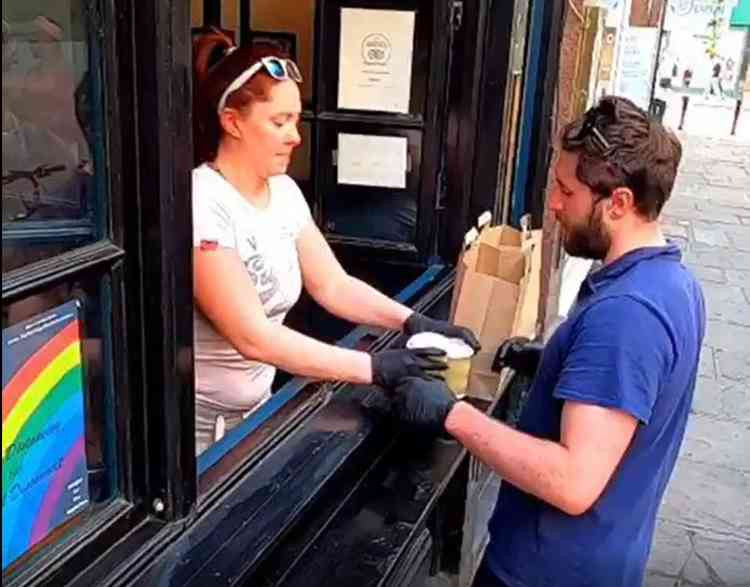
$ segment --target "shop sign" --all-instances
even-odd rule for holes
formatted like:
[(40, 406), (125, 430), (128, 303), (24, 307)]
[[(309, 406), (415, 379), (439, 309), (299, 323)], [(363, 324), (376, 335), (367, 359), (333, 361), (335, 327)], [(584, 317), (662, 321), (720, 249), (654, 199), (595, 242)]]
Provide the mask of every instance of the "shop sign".
[(682, 33), (704, 34), (708, 32), (710, 22), (716, 18), (723, 22), (728, 18), (736, 2), (721, 2), (717, 0), (669, 0), (664, 29), (678, 31)]

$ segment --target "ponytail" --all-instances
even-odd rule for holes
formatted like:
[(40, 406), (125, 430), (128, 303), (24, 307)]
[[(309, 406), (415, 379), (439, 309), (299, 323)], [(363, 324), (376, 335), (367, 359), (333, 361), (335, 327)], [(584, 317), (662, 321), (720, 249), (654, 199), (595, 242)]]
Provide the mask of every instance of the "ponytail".
[(220, 135), (219, 121), (216, 112), (211, 106), (211, 88), (209, 82), (209, 74), (215, 67), (227, 54), (233, 46), (232, 40), (224, 33), (211, 26), (209, 31), (201, 34), (193, 39), (193, 72), (194, 76), (193, 95), (194, 165), (198, 165), (215, 157)]
[(230, 37), (218, 29), (211, 27), (209, 31), (196, 37), (193, 42), (193, 58), (195, 79), (198, 84), (202, 84), (206, 82), (210, 70), (214, 66), (226, 56), (231, 53), (234, 45)]

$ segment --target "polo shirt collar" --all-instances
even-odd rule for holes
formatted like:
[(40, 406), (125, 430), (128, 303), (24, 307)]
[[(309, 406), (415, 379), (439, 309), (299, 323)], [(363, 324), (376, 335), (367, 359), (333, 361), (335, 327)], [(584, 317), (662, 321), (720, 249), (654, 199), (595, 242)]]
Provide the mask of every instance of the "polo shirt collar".
[(682, 257), (681, 251), (678, 245), (673, 242), (669, 242), (664, 246), (644, 247), (632, 250), (609, 264), (604, 266), (587, 277), (582, 285), (579, 296), (585, 296), (596, 292), (599, 287), (621, 276), (642, 261), (659, 258), (676, 262), (680, 262)]

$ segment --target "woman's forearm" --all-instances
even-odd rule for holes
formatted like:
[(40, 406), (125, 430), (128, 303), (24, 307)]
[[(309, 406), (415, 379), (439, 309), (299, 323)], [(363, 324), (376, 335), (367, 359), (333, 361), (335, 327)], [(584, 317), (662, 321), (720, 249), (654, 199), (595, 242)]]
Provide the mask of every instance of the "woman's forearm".
[(336, 380), (354, 383), (372, 383), (372, 368), (370, 355), (364, 352), (347, 349), (323, 343), (284, 326), (268, 322), (263, 333), (256, 333), (252, 340), (243, 340), (237, 346), (240, 353), (246, 358), (270, 364), (296, 375), (323, 380)]
[(366, 283), (352, 276), (348, 275), (338, 283), (332, 285), (326, 293), (317, 300), (326, 310), (339, 317), (357, 324), (363, 324), (397, 330), (401, 329), (405, 321), (412, 313), (411, 309), (393, 300)]

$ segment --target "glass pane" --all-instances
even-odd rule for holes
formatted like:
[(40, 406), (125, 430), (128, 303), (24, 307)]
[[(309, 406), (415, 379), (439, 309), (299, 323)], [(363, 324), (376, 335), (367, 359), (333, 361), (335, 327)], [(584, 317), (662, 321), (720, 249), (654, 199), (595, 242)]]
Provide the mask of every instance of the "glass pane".
[[(105, 219), (98, 212), (103, 202), (102, 178), (104, 145), (102, 118), (103, 109), (100, 76), (100, 48), (90, 43), (92, 32), (88, 17), (90, 0), (63, 0), (51, 3), (38, 0), (10, 0), (3, 3), (3, 59), (2, 92), (3, 140), (2, 146), (3, 272), (17, 268), (45, 256), (49, 257), (101, 237)], [(6, 247), (14, 251), (6, 256)], [(55, 242), (48, 241), (54, 233)]]
[[(345, 237), (414, 245), (416, 240), (421, 170), (421, 131), (401, 128), (380, 126), (376, 128), (366, 124), (324, 124), (321, 130), (321, 154), (316, 172), (321, 172), (322, 228), (327, 234)], [(397, 156), (389, 159), (388, 152), (396, 148), (405, 158), (404, 162)]]
[(191, 0), (191, 23), (193, 28), (203, 27), (204, 14), (203, 7), (203, 0)]
[(417, 208), (417, 200), (415, 194), (402, 190), (387, 190), (380, 188), (360, 188), (340, 187), (332, 194), (327, 194), (325, 201), (325, 228), (328, 233), (351, 237), (410, 243), (414, 242), (416, 234)]
[(251, 25), (252, 31), (251, 38), (256, 38), (263, 41), (274, 41), (274, 34), (278, 40), (285, 48), (293, 44), (293, 57), (298, 64), (304, 80), (301, 88), (303, 104), (308, 109), (313, 102), (314, 93), (313, 66), (315, 55), (315, 30), (314, 26), (315, 18), (315, 0), (301, 0), (285, 3), (281, 11), (278, 0), (251, 0)]
[(295, 180), (304, 194), (308, 202), (312, 205), (313, 199), (313, 189), (311, 172), (312, 160), (312, 127), (311, 123), (302, 121), (299, 125), (299, 131), (302, 142), (293, 152), (289, 167), (288, 166), (287, 174)]
[(110, 278), (71, 282), (3, 306), (3, 423), (2, 428), (3, 450), (3, 569), (47, 544), (67, 539), (71, 530), (97, 511), (117, 493), (112, 391), (113, 387)]

